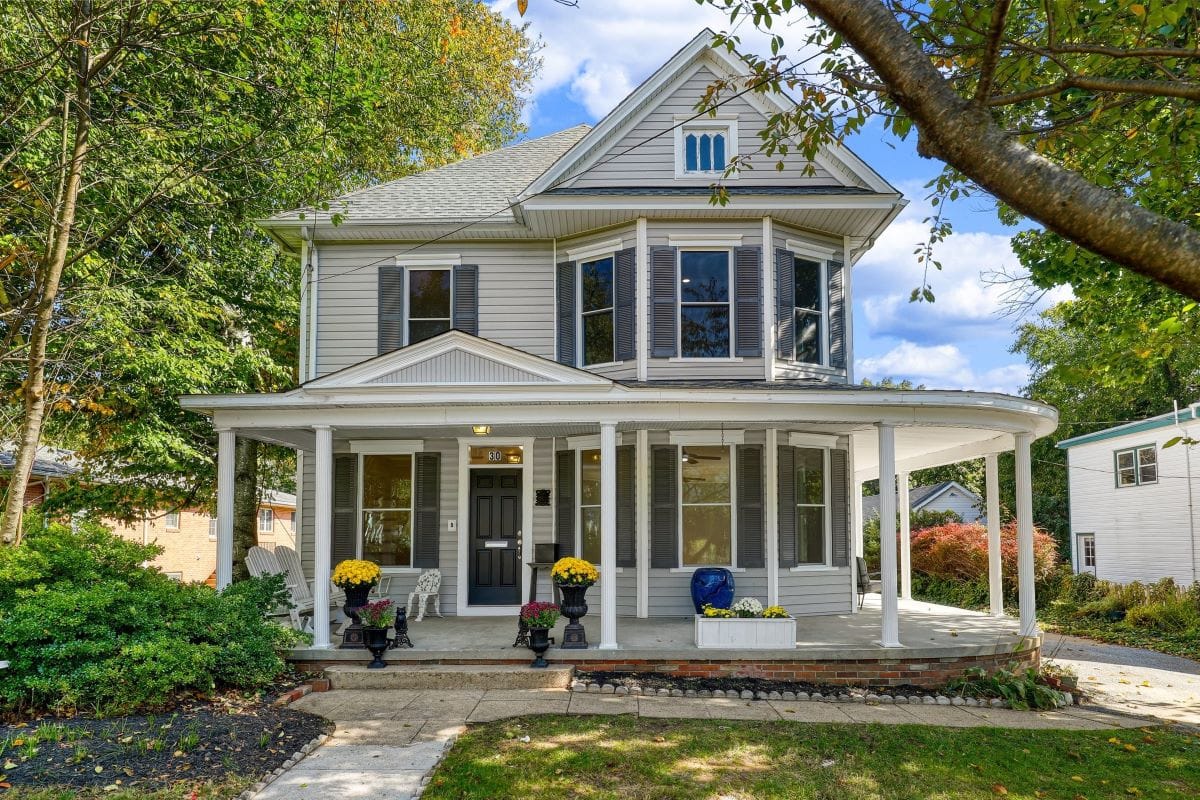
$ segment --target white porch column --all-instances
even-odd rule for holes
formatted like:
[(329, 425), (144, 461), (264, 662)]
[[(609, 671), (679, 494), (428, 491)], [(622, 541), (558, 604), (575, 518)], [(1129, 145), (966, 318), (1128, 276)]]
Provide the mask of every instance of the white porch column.
[(766, 547), (765, 562), (767, 573), (767, 605), (779, 605), (779, 584), (778, 545), (779, 539), (778, 516), (778, 500), (777, 429), (771, 428), (766, 430), (764, 467), (766, 477), (764, 514), (765, 518)]
[(896, 521), (897, 509), (895, 453), (895, 432), (893, 424), (878, 423), (878, 434), (880, 501), (881, 570), (882, 623), (881, 628), (881, 647), (900, 647), (899, 635), (897, 589)]
[(236, 431), (229, 428), (218, 428), (217, 471), (217, 547), (216, 588), (221, 591), (232, 582), (233, 570), (233, 547)]
[(900, 548), (900, 596), (907, 600), (912, 599), (911, 560), (911, 512), (909, 495), (910, 481), (908, 472), (899, 472), (897, 479), (898, 490), (897, 501), (899, 516)]
[(617, 649), (616, 630), (617, 585), (616, 561), (616, 423), (606, 422), (600, 425), (601, 495), (601, 563), (600, 567), (601, 601), (601, 638), (599, 649)]
[(1027, 433), (1016, 434), (1015, 461), (1016, 504), (1018, 544), (1018, 567), (1020, 630), (1022, 636), (1034, 636), (1038, 633), (1034, 576), (1034, 563), (1031, 462), (1030, 449), (1033, 437)]
[(649, 532), (650, 475), (649, 466), (649, 432), (645, 429), (638, 429), (635, 435), (635, 458), (636, 540), (637, 618), (648, 618), (649, 596), (648, 590), (650, 561)]
[(331, 563), (331, 530), (333, 475), (333, 456), (332, 429), (325, 425), (314, 426), (315, 438), (314, 564), (313, 590), (314, 608), (313, 617), (314, 637), (313, 646), (319, 648), (330, 648), (330, 610), (329, 606)]
[(986, 512), (988, 540), (988, 575), (990, 606), (990, 614), (995, 617), (1004, 617), (1004, 610), (1002, 576), (1000, 509), (999, 496), (998, 457), (996, 453), (985, 455), (985, 479)]

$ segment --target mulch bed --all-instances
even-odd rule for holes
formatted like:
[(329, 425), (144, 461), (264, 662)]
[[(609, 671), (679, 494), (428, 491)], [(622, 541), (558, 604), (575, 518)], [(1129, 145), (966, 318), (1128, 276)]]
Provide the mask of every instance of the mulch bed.
[(0, 781), (16, 786), (91, 789), (142, 787), (161, 789), (179, 782), (224, 779), (234, 774), (256, 779), (277, 768), (316, 736), (333, 731), (332, 723), (318, 716), (232, 695), (209, 699), (183, 700), (172, 709), (156, 713), (98, 719), (90, 717), (43, 717), (16, 724), (0, 725)]
[(869, 694), (894, 696), (903, 695), (935, 696), (942, 692), (914, 686), (849, 687), (845, 686), (816, 684), (800, 681), (791, 681), (745, 677), (739, 678), (684, 677), (661, 673), (586, 671), (576, 669), (575, 678), (588, 683), (609, 684), (630, 688), (639, 687), (643, 689), (674, 689), (704, 691), (727, 691), (804, 692), (809, 694), (863, 696)]

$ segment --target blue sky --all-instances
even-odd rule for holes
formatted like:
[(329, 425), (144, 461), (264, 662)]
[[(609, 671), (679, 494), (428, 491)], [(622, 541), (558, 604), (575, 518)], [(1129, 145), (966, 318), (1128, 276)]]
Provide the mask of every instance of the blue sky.
[[(856, 378), (905, 377), (933, 388), (962, 388), (1017, 393), (1028, 373), (1022, 358), (1009, 352), (1016, 321), (1002, 315), (1002, 289), (986, 284), (982, 275), (1000, 269), (1016, 273), (1020, 268), (1007, 243), (1014, 229), (1002, 227), (987, 197), (962, 199), (949, 207), (956, 233), (938, 247), (937, 257), (945, 267), (931, 279), (938, 300), (933, 304), (910, 304), (907, 297), (922, 275), (912, 251), (927, 235), (923, 219), (930, 213), (923, 186), (940, 172), (940, 164), (917, 156), (914, 139), (899, 141), (874, 124), (848, 144), (905, 195), (911, 204), (854, 269), (855, 340)], [(547, 0), (533, 0), (523, 21), (517, 14), (514, 0), (496, 0), (490, 5), (513, 20), (529, 24), (531, 36), (542, 39), (542, 65), (526, 113), (530, 136), (539, 136), (583, 122), (594, 123), (705, 26), (718, 30), (728, 29), (727, 19), (717, 10), (689, 0), (581, 0), (575, 9)], [(766, 37), (744, 25), (739, 31), (746, 51), (765, 49)], [(1064, 295), (1059, 293), (1043, 299), (1040, 308)]]

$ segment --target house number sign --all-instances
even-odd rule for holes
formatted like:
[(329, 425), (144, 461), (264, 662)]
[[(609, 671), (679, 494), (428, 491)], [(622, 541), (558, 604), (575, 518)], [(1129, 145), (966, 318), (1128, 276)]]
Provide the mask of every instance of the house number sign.
[(469, 464), (474, 465), (481, 465), (502, 466), (523, 464), (523, 448), (519, 446), (471, 446), (469, 450)]

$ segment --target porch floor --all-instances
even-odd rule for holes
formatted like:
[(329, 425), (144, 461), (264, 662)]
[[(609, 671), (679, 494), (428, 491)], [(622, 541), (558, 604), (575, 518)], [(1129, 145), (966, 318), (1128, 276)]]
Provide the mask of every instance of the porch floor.
[[(1010, 617), (998, 619), (982, 613), (916, 601), (899, 601), (900, 638), (903, 648), (886, 650), (879, 645), (881, 614), (879, 594), (868, 595), (861, 613), (798, 617), (796, 650), (740, 650), (698, 649), (694, 644), (694, 618), (686, 617), (619, 618), (617, 626), (618, 650), (598, 650), (594, 644), (599, 640), (600, 619), (592, 613), (582, 619), (593, 645), (590, 649), (565, 651), (552, 646), (546, 658), (563, 662), (610, 661), (616, 653), (628, 658), (690, 660), (764, 659), (794, 661), (964, 658), (1013, 652), (1021, 643), (1018, 620)], [(454, 661), (526, 659), (528, 650), (511, 647), (516, 631), (515, 617), (427, 617), (421, 622), (409, 621), (409, 633), (415, 647), (388, 651), (388, 661)], [(370, 657), (362, 650), (295, 648), (289, 656), (292, 661), (312, 662), (361, 661)], [(563, 623), (551, 634), (561, 641)]]

